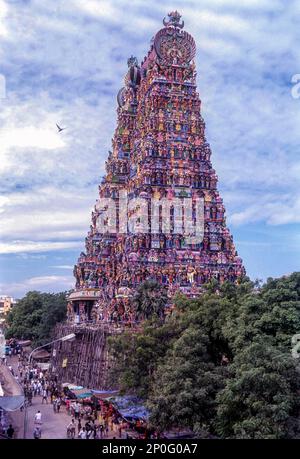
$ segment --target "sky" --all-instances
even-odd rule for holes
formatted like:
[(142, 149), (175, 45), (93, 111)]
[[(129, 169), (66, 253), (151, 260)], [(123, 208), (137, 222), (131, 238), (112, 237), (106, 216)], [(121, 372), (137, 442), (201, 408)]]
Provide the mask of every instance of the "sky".
[[(284, 275), (299, 270), (300, 252), (300, 156), (300, 99), (292, 95), (292, 76), (300, 73), (300, 2), (291, 0), (199, 0), (170, 1), (124, 0), (0, 0), (0, 295), (11, 295), (20, 299), (28, 290), (56, 292), (73, 288), (72, 268), (80, 252), (84, 249), (84, 240), (90, 225), (90, 214), (95, 202), (116, 123), (116, 94), (123, 85), (129, 56), (134, 55), (141, 61), (148, 51), (151, 39), (162, 26), (162, 19), (171, 11), (177, 9), (185, 22), (185, 29), (194, 37), (197, 47), (196, 65), (198, 90), (202, 101), (202, 114), (206, 123), (206, 136), (212, 150), (212, 162), (219, 178), (218, 186), (226, 208), (227, 223), (233, 235), (236, 247), (250, 277), (262, 279)], [(56, 123), (67, 128), (62, 133), (57, 132)]]

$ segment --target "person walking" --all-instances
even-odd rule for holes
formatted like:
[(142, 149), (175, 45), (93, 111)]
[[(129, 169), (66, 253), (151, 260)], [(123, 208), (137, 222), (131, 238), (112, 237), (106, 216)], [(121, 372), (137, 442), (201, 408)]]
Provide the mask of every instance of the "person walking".
[(57, 413), (57, 399), (55, 398), (54, 397), (53, 401), (52, 405), (53, 403), (53, 409), (54, 413)]
[(34, 439), (40, 439), (41, 437), (41, 428), (38, 426), (36, 426), (34, 430), (33, 435)]
[(43, 405), (45, 400), (46, 404), (48, 404), (48, 402), (47, 390), (45, 387), (42, 391), (42, 403)]
[(81, 431), (82, 428), (81, 421), (79, 418), (78, 423), (78, 434), (79, 436), (79, 432)]
[(55, 409), (57, 409), (57, 413), (59, 413), (61, 405), (61, 399), (59, 396), (56, 400), (56, 404), (57, 408)]
[(35, 415), (35, 424), (41, 425), (42, 423), (42, 414), (38, 409), (38, 411)]
[(100, 424), (99, 429), (100, 440), (101, 439), (103, 439), (104, 432), (104, 428), (103, 424)]
[(78, 436), (80, 439), (85, 439), (87, 438), (86, 434), (86, 430), (85, 427), (82, 427), (82, 428), (79, 433)]
[(6, 432), (7, 436), (12, 439), (14, 434), (14, 430), (12, 426), (12, 424), (10, 424)]
[(80, 417), (80, 404), (77, 402), (76, 402), (74, 407), (75, 419), (79, 419)]
[(75, 423), (75, 419), (72, 419), (72, 420), (67, 427), (67, 434), (68, 438), (74, 439), (75, 437), (76, 428)]

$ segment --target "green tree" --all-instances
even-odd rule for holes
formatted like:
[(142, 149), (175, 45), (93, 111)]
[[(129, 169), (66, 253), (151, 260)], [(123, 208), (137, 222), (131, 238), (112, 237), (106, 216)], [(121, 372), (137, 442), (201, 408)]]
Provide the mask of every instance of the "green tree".
[(293, 335), (300, 332), (300, 273), (293, 273), (291, 276), (283, 277), (279, 279), (269, 279), (267, 283), (258, 291), (253, 291), (237, 298), (237, 306), (228, 310), (227, 318), (222, 329), (225, 337), (229, 341), (233, 351), (236, 352), (248, 346), (258, 338), (263, 337), (271, 345), (279, 347), (283, 351), (289, 351), (291, 347), (291, 339)]
[(153, 308), (152, 297), (140, 290), (139, 310), (141, 319), (152, 315), (156, 320), (144, 323), (139, 332), (134, 335), (119, 337), (114, 346), (116, 365), (119, 373), (116, 378), (124, 392), (131, 391), (144, 397), (151, 410), (151, 422), (160, 430), (176, 427), (192, 429), (199, 437), (213, 435), (226, 438), (295, 438), (299, 436), (299, 376), (295, 361), (291, 356), (291, 339), (294, 334), (300, 333), (300, 272), (277, 279), (270, 279), (263, 285), (259, 282), (252, 283), (247, 277), (241, 278), (237, 284), (225, 283), (220, 286), (213, 282), (205, 286), (204, 293), (198, 298), (190, 299), (178, 294), (174, 300), (175, 308), (163, 323), (157, 308)]
[(54, 328), (57, 323), (65, 319), (66, 315), (66, 292), (54, 294), (32, 291), (27, 293), (25, 297), (21, 299), (8, 315), (7, 321), (8, 327), (6, 331), (6, 338), (28, 339), (32, 340), (34, 345), (38, 346), (44, 344), (50, 339)]
[(136, 308), (136, 313), (139, 320), (147, 320), (155, 316), (163, 320), (165, 315), (165, 311), (168, 300), (166, 288), (157, 282), (153, 280), (148, 280), (139, 285), (134, 296), (133, 301)]
[(283, 354), (275, 348), (261, 341), (251, 345), (237, 355), (231, 368), (232, 376), (228, 381), (226, 387), (218, 395), (218, 415), (216, 421), (217, 431), (223, 437), (263, 439), (293, 438), (299, 434), (299, 428), (298, 423), (300, 403), (299, 394), (300, 383), (299, 374), (295, 361), (289, 354)]
[(135, 333), (127, 332), (109, 339), (109, 343), (111, 354), (115, 360), (109, 376), (112, 386), (118, 386), (123, 393), (132, 393), (143, 398), (147, 398), (152, 383), (153, 375), (158, 364), (164, 357), (172, 341), (177, 338), (180, 332), (180, 324), (171, 320), (163, 324), (156, 319), (144, 322), (140, 331)]
[(219, 390), (224, 387), (226, 376), (226, 368), (217, 366), (213, 363), (209, 350), (209, 338), (201, 329), (192, 325), (174, 342), (172, 347), (168, 352), (163, 362), (158, 367), (154, 379), (151, 394), (148, 403), (151, 413), (150, 421), (157, 429), (164, 430), (174, 427), (189, 428), (196, 433), (207, 433), (213, 430), (212, 422), (216, 414), (216, 396)]

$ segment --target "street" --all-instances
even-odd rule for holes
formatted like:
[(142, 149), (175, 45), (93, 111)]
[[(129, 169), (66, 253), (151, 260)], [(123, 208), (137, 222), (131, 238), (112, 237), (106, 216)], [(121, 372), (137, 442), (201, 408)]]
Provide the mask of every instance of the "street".
[[(34, 423), (35, 414), (39, 409), (42, 414), (42, 438), (47, 439), (61, 439), (66, 438), (66, 428), (71, 419), (65, 410), (65, 406), (61, 407), (60, 413), (54, 413), (52, 404), (48, 400), (48, 404), (41, 404), (42, 398), (40, 395), (32, 398), (32, 406), (29, 407), (21, 412), (20, 410), (14, 412), (10, 412), (9, 416), (15, 430), (14, 438), (22, 438), (33, 439)], [(5, 395), (20, 395), (21, 391), (20, 387), (15, 379), (9, 370), (8, 366), (1, 365), (0, 369), (1, 373), (1, 379), (5, 382), (4, 386), (5, 390)], [(15, 373), (18, 374), (17, 364), (18, 360), (17, 356), (8, 357), (8, 365), (11, 365)], [(25, 419), (25, 413), (26, 415), (26, 422)]]
[[(53, 406), (50, 402), (50, 397), (48, 397), (48, 403), (42, 403), (42, 395), (32, 396), (32, 405), (28, 406), (24, 409), (8, 413), (10, 422), (11, 422), (15, 431), (14, 438), (19, 439), (25, 438), (30, 439), (34, 438), (33, 434), (35, 427), (35, 414), (40, 411), (42, 416), (41, 433), (42, 431), (41, 439), (67, 439), (67, 427), (71, 421), (71, 417), (66, 411), (66, 407), (62, 403), (59, 414), (54, 412)], [(11, 366), (15, 375), (19, 375), (18, 368), (18, 356), (7, 357), (7, 365), (1, 364), (0, 369), (1, 380), (4, 382), (4, 387), (5, 395), (20, 395), (22, 392), (21, 388), (17, 381), (10, 371), (8, 366)], [(103, 438), (109, 439), (118, 437), (116, 431), (109, 427), (108, 432), (104, 433)], [(134, 434), (133, 430), (129, 429), (122, 432), (122, 438), (125, 438), (127, 433)], [(77, 422), (76, 424), (76, 439), (77, 437)]]

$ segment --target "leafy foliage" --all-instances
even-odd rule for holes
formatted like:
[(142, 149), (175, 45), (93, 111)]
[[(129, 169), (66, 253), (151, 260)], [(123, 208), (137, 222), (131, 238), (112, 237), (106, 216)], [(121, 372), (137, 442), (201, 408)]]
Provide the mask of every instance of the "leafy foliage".
[(51, 338), (51, 334), (56, 324), (66, 318), (66, 293), (60, 293), (54, 294), (32, 291), (27, 293), (25, 297), (21, 299), (9, 314), (7, 319), (8, 327), (6, 334), (6, 338), (31, 339), (36, 346), (44, 344)]
[(159, 361), (163, 361), (165, 355), (172, 342), (179, 332), (178, 328), (179, 324), (175, 324), (173, 321), (162, 324), (156, 319), (145, 322), (142, 331), (138, 333), (127, 332), (120, 335), (109, 340), (112, 354), (116, 361), (111, 370), (110, 378), (112, 382), (118, 381), (121, 392), (133, 393), (137, 395), (146, 398), (150, 389), (154, 373)]
[(297, 426), (296, 418), (299, 414), (299, 397), (298, 392), (300, 388), (299, 372), (292, 357), (281, 353), (275, 348), (262, 342), (253, 344), (237, 355), (232, 366), (233, 376), (229, 381), (225, 389), (219, 393), (217, 398), (218, 404), (218, 430), (221, 435), (226, 437), (275, 439), (279, 438), (294, 437)]
[(160, 284), (153, 280), (147, 280), (138, 286), (133, 300), (136, 308), (137, 317), (140, 319), (149, 319), (155, 316), (163, 320), (166, 305), (168, 301), (167, 293), (165, 288)]
[[(192, 429), (198, 437), (212, 435), (224, 438), (300, 438), (299, 417), (300, 413), (298, 360), (291, 357), (291, 337), (300, 332), (300, 272), (277, 279), (270, 279), (262, 286), (260, 281), (252, 282), (246, 276), (235, 285), (228, 283), (219, 286), (214, 282), (206, 286), (205, 293), (196, 299), (189, 299), (179, 294), (175, 300), (175, 311), (162, 322), (162, 315), (155, 313), (157, 306), (151, 307), (151, 298), (146, 295), (142, 285), (139, 294), (139, 303), (146, 305), (143, 311), (149, 311), (145, 316), (149, 319), (152, 313), (155, 320), (145, 322), (139, 332), (112, 339), (111, 344), (116, 361), (114, 377), (124, 392), (133, 392), (144, 397), (151, 411), (151, 423), (159, 430), (175, 427)], [(156, 296), (155, 304), (159, 303)]]

